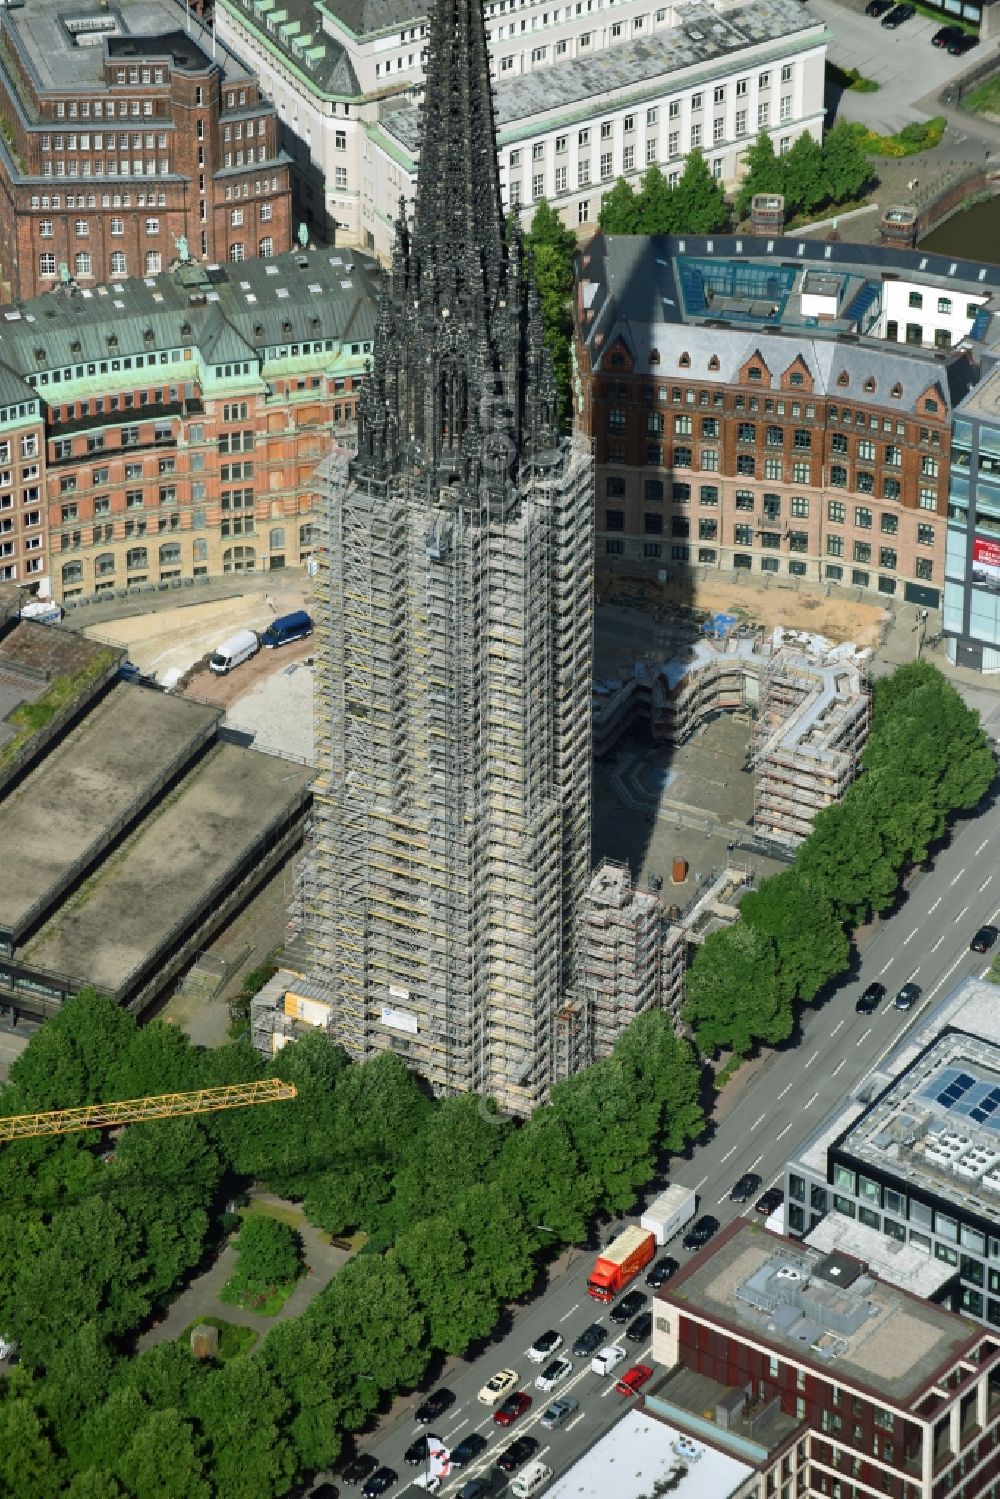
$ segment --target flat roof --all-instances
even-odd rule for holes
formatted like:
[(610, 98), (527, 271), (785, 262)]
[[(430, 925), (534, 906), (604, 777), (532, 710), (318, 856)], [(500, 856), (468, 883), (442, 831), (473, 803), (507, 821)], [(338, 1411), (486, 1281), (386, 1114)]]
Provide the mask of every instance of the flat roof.
[(834, 1283), (826, 1271), (826, 1255), (770, 1233), (745, 1219), (736, 1219), (704, 1251), (692, 1259), (657, 1296), (682, 1315), (704, 1313), (724, 1324), (751, 1332), (754, 1338), (835, 1379), (872, 1390), (894, 1404), (905, 1403), (955, 1360), (981, 1328), (957, 1315), (862, 1273), (850, 1285)]
[[(71, 0), (32, 0), (21, 8), (2, 10), (2, 28), (9, 33), (40, 93), (70, 89), (99, 91), (105, 89), (104, 39), (155, 38), (163, 49), (154, 55), (170, 59), (175, 50), (179, 59), (171, 65), (183, 70), (218, 67), (226, 81), (245, 81), (254, 75), (223, 43), (216, 41), (214, 60), (210, 34), (193, 18), (191, 37), (181, 30), (183, 41), (173, 48), (167, 46), (182, 14), (173, 0), (116, 0), (104, 7), (96, 0), (84, 0), (75, 6)], [(79, 46), (67, 23), (88, 21), (103, 23), (97, 43), (92, 42), (93, 32), (80, 29), (87, 42)]]
[(63, 878), (91, 852), (143, 793), (179, 757), (183, 758), (219, 716), (217, 710), (171, 695), (119, 683), (26, 777), (0, 805), (0, 840), (10, 874), (0, 890), (0, 927), (14, 932)]
[[(28, 619), (21, 619), (0, 638), (0, 750), (27, 727), (8, 717), (22, 704), (34, 702), (45, 695), (54, 679), (59, 678), (63, 685), (63, 705), (68, 706), (74, 700), (70, 685), (79, 682), (79, 696), (83, 697), (104, 666), (110, 667), (123, 653), (121, 649), (88, 639), (69, 629)], [(36, 729), (24, 741), (25, 748), (35, 736)], [(11, 763), (21, 753), (20, 749), (12, 753)]]
[(546, 1499), (636, 1499), (645, 1499), (674, 1474), (680, 1478), (668, 1488), (673, 1499), (729, 1499), (753, 1474), (754, 1468), (694, 1438), (634, 1406), (546, 1490)]
[(133, 837), (111, 856), (52, 919), (26, 945), (21, 956), (24, 963), (81, 979), (114, 993), (121, 989), (132, 974), (241, 859), (249, 847), (312, 782), (313, 769), (228, 743), (218, 743), (196, 765), (189, 775), (146, 817)]
[(913, 1245), (903, 1243), (840, 1213), (828, 1213), (815, 1228), (805, 1236), (805, 1244), (824, 1253), (839, 1252), (849, 1254), (865, 1264), (882, 1280), (928, 1300), (956, 1275), (953, 1267), (919, 1250)]

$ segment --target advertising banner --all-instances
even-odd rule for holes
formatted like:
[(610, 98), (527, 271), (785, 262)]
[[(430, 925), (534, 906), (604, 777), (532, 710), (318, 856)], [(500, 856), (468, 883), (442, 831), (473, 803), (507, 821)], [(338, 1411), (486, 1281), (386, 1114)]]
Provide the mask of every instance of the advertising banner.
[(972, 587), (992, 593), (1000, 593), (1000, 541), (976, 536), (973, 541)]

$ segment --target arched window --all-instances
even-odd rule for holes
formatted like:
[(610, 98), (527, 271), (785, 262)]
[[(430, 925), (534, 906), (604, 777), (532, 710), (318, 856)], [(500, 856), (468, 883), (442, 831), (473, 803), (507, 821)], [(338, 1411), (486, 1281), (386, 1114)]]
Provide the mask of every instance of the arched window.
[(83, 577), (83, 564), (79, 561), (72, 561), (63, 565), (62, 570), (62, 581), (63, 585), (80, 582)]
[(850, 383), (850, 379), (846, 370), (842, 370), (837, 377), (837, 385), (842, 388), (848, 387)]
[(181, 558), (181, 547), (179, 542), (168, 542), (159, 547), (159, 563), (160, 567), (180, 564)]
[(270, 551), (281, 550), (285, 545), (285, 532), (283, 527), (278, 527), (270, 529), (269, 542)]
[(148, 555), (146, 547), (135, 547), (128, 550), (126, 559), (127, 567), (129, 571), (145, 568), (148, 564)]
[(110, 271), (112, 276), (122, 276), (127, 275), (127, 262), (125, 254), (119, 251), (111, 253), (110, 260)]
[(97, 555), (95, 562), (95, 573), (97, 577), (105, 577), (114, 574), (116, 562), (114, 553), (106, 553)]
[(897, 382), (892, 386), (890, 394), (893, 399), (900, 399), (902, 396), (902, 388), (901, 384)]
[(711, 371), (719, 371), (720, 367), (720, 362), (717, 355), (713, 354), (708, 361), (708, 369)]
[(690, 356), (687, 351), (683, 351), (679, 358), (679, 367), (684, 368), (689, 368), (691, 363)]
[(251, 546), (236, 546), (225, 550), (223, 557), (223, 573), (251, 571), (255, 569), (255, 549)]
[(876, 380), (870, 376), (865, 379), (863, 388), (866, 393), (874, 393), (876, 389)]
[(74, 269), (76, 277), (88, 277), (92, 275), (92, 258), (90, 252), (78, 252), (74, 259)]
[(162, 266), (161, 251), (147, 251), (145, 255), (145, 274), (148, 276), (160, 273)]

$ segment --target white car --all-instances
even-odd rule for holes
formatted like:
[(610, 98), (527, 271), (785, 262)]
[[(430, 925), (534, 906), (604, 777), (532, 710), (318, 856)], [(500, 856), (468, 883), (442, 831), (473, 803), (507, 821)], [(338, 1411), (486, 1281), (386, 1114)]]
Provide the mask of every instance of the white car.
[(563, 1338), (556, 1330), (548, 1330), (541, 1335), (527, 1351), (526, 1355), (529, 1360), (538, 1364), (542, 1364), (563, 1345)]
[(496, 1373), (478, 1393), (478, 1401), (487, 1406), (494, 1406), (517, 1387), (519, 1380), (517, 1372), (511, 1369), (502, 1369)]
[(571, 1373), (573, 1368), (572, 1362), (564, 1356), (551, 1361), (536, 1378), (535, 1387), (544, 1392), (551, 1391)]
[(627, 1358), (627, 1350), (619, 1344), (612, 1344), (605, 1347), (591, 1359), (591, 1370), (600, 1375), (606, 1375)]

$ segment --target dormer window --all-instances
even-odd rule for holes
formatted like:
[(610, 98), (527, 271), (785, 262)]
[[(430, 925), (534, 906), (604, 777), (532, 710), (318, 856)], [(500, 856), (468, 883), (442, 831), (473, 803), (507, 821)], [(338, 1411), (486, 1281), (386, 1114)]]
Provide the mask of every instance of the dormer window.
[(843, 388), (847, 388), (850, 382), (848, 373), (843, 369), (837, 376), (837, 386)]
[(712, 372), (718, 372), (720, 369), (720, 361), (717, 355), (713, 354), (708, 361), (708, 369)]
[(902, 387), (898, 382), (892, 386), (890, 394), (893, 399), (900, 399), (902, 396)]
[(679, 368), (690, 368), (691, 361), (688, 351), (681, 352), (679, 359)]
[(863, 388), (866, 393), (874, 393), (876, 389), (876, 383), (873, 377), (870, 376), (865, 379)]

